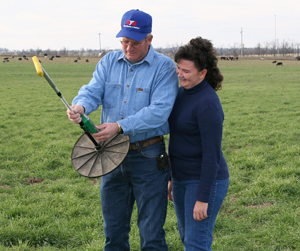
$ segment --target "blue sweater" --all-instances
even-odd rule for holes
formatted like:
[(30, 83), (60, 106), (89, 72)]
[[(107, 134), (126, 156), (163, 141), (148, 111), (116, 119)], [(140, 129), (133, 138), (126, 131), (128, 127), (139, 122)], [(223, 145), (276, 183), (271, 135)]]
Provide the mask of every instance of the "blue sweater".
[(207, 203), (215, 180), (221, 180), (229, 178), (229, 174), (227, 164), (221, 149), (222, 135), (224, 115), (219, 98), (214, 89), (210, 86), (208, 82), (204, 79), (201, 83), (190, 89), (186, 89), (180, 87), (173, 109), (169, 118), (170, 131), (169, 146), (169, 150), (172, 172), (172, 177), (178, 180), (200, 180), (197, 197), (196, 200)]

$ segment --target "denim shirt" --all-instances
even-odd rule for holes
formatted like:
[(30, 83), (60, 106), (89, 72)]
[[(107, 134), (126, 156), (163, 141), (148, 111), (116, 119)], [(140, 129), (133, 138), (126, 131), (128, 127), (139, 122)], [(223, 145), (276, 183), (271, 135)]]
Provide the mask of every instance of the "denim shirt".
[(82, 105), (85, 109), (86, 115), (98, 109), (102, 104), (101, 123), (112, 122), (118, 122), (121, 126), (125, 135), (130, 135), (130, 142), (134, 142), (161, 135), (165, 135), (169, 133), (168, 118), (171, 112), (177, 94), (179, 81), (176, 72), (176, 66), (172, 59), (154, 51), (151, 44), (146, 57), (140, 62), (133, 64), (128, 61), (122, 50), (110, 52), (101, 59), (97, 65), (92, 78), (88, 85), (84, 85), (79, 91), (78, 95), (73, 99), (73, 104)]

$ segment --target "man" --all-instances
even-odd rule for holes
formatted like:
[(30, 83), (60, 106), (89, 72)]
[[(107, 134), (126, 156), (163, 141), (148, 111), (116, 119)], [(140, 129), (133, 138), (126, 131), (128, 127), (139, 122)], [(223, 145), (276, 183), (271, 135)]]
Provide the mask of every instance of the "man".
[(163, 227), (166, 218), (167, 202), (167, 185), (169, 178), (169, 167), (158, 167), (158, 156), (165, 151), (163, 136), (169, 133), (168, 118), (171, 111), (177, 94), (178, 84), (178, 78), (175, 71), (176, 67), (173, 60), (154, 51), (152, 44), (152, 17), (147, 13), (137, 10), (130, 10), (123, 15), (121, 23), (121, 30), (116, 37), (121, 37), (122, 50), (111, 52), (104, 56), (98, 64), (89, 84), (82, 87), (79, 92), (78, 96), (74, 98), (72, 108), (76, 114), (68, 111), (69, 119), (75, 123), (81, 122), (80, 113), (88, 114), (102, 106), (101, 120), (102, 124), (96, 127), (101, 131), (93, 135), (99, 142), (109, 139), (118, 133), (130, 136), (130, 149), (125, 159), (120, 166), (110, 173), (101, 178), (101, 198), (106, 242), (104, 250), (108, 251), (113, 250), (130, 250), (129, 240), (130, 222), (134, 203), (136, 200), (138, 211), (138, 225), (140, 232), (141, 250), (168, 250)]

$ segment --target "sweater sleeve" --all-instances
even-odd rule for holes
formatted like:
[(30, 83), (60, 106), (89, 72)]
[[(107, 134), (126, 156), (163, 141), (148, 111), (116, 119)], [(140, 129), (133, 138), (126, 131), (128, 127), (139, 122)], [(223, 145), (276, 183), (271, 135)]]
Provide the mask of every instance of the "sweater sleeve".
[(209, 199), (219, 168), (220, 164), (220, 160), (222, 153), (221, 147), (222, 137), (223, 121), (224, 117), (223, 112), (221, 106), (217, 105), (213, 105), (202, 111), (197, 114), (197, 121), (199, 126), (202, 148), (202, 160), (200, 180), (197, 197), (197, 201), (208, 203)]

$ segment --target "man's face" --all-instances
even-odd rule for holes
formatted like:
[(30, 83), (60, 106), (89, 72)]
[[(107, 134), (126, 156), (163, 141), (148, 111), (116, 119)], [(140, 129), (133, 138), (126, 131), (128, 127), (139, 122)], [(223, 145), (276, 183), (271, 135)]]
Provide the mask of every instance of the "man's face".
[(126, 57), (129, 61), (134, 63), (142, 61), (146, 56), (148, 52), (149, 48), (150, 45), (152, 40), (152, 36), (147, 40), (145, 40), (145, 39), (139, 42), (128, 38), (124, 37), (121, 38), (122, 46), (123, 51)]

